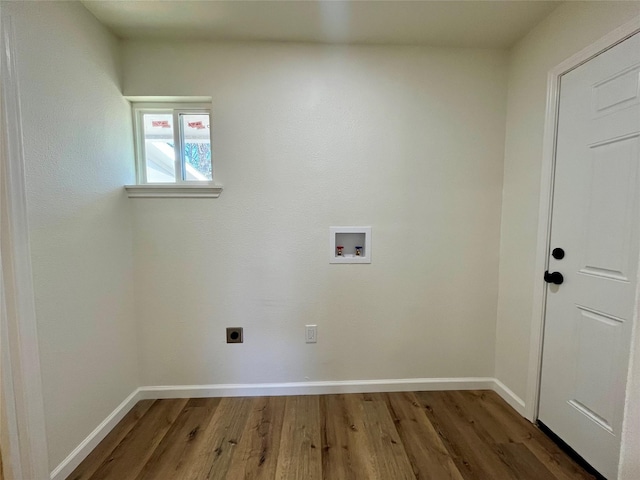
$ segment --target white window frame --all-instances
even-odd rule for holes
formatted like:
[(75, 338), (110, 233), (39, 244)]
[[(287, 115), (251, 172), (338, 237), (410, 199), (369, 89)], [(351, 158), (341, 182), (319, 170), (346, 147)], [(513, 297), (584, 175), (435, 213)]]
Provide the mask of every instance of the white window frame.
[[(180, 119), (180, 115), (191, 114), (208, 114), (211, 123), (212, 115), (210, 103), (162, 102), (132, 102), (133, 127), (136, 173), (136, 185), (129, 185), (125, 186), (130, 198), (169, 197), (218, 197), (223, 189), (212, 181), (203, 181), (185, 180), (185, 162), (183, 128)], [(175, 182), (161, 183), (148, 183), (147, 174), (143, 115), (148, 113), (158, 113), (171, 114), (173, 118), (173, 138), (175, 157), (174, 169)], [(213, 166), (213, 154), (212, 157), (212, 178), (215, 174)], [(211, 142), (211, 127), (208, 134)]]

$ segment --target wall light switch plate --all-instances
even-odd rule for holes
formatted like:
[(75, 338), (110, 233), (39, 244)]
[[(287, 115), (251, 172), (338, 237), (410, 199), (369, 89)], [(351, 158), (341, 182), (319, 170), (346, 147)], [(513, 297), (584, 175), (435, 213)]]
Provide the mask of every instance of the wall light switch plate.
[(305, 328), (305, 339), (306, 343), (317, 343), (317, 325), (306, 325)]

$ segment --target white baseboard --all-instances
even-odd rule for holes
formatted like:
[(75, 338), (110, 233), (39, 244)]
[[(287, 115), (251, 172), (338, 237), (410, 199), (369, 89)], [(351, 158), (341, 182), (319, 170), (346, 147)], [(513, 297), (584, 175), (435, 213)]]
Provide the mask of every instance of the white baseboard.
[(75, 469), (107, 435), (133, 407), (140, 399), (140, 389), (136, 389), (110, 414), (51, 472), (50, 476), (51, 480), (65, 480)]
[(64, 480), (92, 451), (130, 410), (138, 401), (146, 399), (192, 398), (250, 396), (316, 395), (323, 394), (419, 391), (466, 390), (493, 390), (520, 414), (524, 416), (525, 406), (524, 402), (499, 380), (491, 377), (470, 377), (468, 378), (424, 378), (335, 381), (277, 383), (259, 384), (225, 384), (203, 385), (151, 386), (140, 387), (133, 392), (64, 459), (51, 473), (50, 480)]
[(498, 379), (493, 379), (493, 385), (492, 390), (494, 391), (513, 408), (515, 409), (517, 413), (526, 418), (525, 412), (526, 414), (525, 402), (504, 384)]
[(488, 377), (472, 377), (470, 378), (428, 378), (406, 379), (359, 380), (278, 383), (258, 384), (228, 384), (206, 385), (152, 386), (140, 387), (140, 396), (144, 399), (187, 398), (250, 396), (316, 395), (321, 394), (386, 392), (417, 391), (460, 390), (493, 389), (495, 379)]

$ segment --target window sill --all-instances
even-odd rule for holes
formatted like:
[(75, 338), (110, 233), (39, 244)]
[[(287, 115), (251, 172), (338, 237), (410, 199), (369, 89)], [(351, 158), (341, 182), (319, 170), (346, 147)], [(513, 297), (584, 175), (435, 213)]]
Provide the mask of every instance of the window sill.
[(218, 198), (224, 188), (221, 185), (207, 184), (198, 184), (194, 185), (188, 184), (146, 184), (144, 185), (126, 185), (125, 188), (129, 198)]

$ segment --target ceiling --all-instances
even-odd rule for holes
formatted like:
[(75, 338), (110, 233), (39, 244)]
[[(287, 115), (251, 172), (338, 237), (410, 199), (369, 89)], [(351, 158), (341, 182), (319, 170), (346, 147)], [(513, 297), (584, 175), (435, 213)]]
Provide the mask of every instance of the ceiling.
[(120, 0), (83, 0), (85, 7), (118, 36), (127, 39), (197, 39), (221, 41), (262, 41), (450, 46), (457, 47), (508, 48), (521, 38), (561, 2), (555, 1), (406, 1), (400, 0), (378, 1), (322, 1), (310, 0), (288, 1), (226, 1), (152, 0), (142, 1)]

